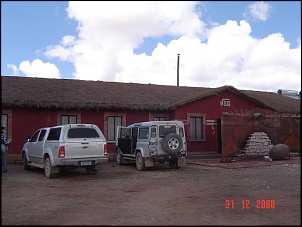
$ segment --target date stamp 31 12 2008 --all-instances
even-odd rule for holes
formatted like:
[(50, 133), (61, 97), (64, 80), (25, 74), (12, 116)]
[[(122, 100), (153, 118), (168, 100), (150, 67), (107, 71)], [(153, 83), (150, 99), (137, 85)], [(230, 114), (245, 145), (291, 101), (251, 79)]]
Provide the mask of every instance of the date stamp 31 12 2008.
[[(271, 200), (259, 199), (255, 200), (254, 202), (248, 199), (242, 199), (239, 207), (243, 209), (249, 209), (253, 208), (261, 210), (262, 209), (274, 209), (276, 208), (276, 204), (275, 200)], [(226, 199), (225, 202), (225, 209), (236, 209), (237, 207), (237, 203), (236, 205), (235, 200)]]

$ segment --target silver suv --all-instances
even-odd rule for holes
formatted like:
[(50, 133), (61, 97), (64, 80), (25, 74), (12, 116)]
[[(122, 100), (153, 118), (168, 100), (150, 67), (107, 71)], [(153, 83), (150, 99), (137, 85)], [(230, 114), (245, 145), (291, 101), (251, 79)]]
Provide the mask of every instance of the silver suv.
[(136, 123), (125, 127), (120, 126), (117, 128), (116, 149), (116, 158), (117, 164), (122, 165), (127, 160), (135, 160), (137, 171), (146, 170), (146, 167), (154, 166), (154, 162), (162, 163), (169, 162), (170, 167), (176, 169), (186, 164), (185, 159), (187, 152), (184, 127), (183, 122), (175, 120), (176, 121), (153, 121)]

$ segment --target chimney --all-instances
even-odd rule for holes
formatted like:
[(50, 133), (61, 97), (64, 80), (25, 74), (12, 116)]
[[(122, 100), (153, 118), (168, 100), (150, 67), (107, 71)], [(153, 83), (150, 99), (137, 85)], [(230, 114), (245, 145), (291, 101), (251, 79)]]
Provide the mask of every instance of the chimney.
[(177, 86), (179, 86), (179, 62), (180, 54), (178, 54), (177, 67)]

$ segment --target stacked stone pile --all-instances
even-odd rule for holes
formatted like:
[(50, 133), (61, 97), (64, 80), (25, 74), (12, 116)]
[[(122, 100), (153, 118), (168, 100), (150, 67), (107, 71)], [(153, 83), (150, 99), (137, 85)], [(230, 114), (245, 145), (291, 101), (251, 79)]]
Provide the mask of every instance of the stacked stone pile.
[(262, 132), (255, 132), (250, 135), (244, 148), (243, 151), (244, 152), (246, 156), (255, 157), (262, 157), (269, 154), (270, 149), (274, 146), (269, 138), (266, 133)]

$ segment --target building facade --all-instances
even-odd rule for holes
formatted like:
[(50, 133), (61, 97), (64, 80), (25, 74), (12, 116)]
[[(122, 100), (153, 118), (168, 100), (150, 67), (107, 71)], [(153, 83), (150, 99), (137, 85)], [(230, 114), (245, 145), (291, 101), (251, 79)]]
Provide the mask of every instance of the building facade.
[[(1, 124), (7, 126), (8, 141), (12, 141), (8, 147), (7, 159), (21, 160), (21, 151), (26, 137), (30, 137), (38, 128), (70, 123), (90, 123), (98, 125), (105, 135), (108, 145), (109, 158), (113, 159), (115, 155), (115, 136), (117, 126), (126, 126), (138, 122), (157, 120), (180, 120), (184, 122), (188, 151), (188, 155), (219, 154), (223, 157), (239, 151), (243, 148), (250, 134), (256, 131), (263, 131), (270, 137), (274, 144), (287, 142), (291, 149), (300, 152), (300, 101), (271, 92), (267, 92), (239, 90), (231, 86), (225, 86), (216, 88), (182, 87), (145, 84), (58, 79), (50, 79), (2, 76), (2, 107)], [(254, 118), (255, 113), (262, 117), (258, 119)], [(230, 147), (230, 138), (233, 143)]]

